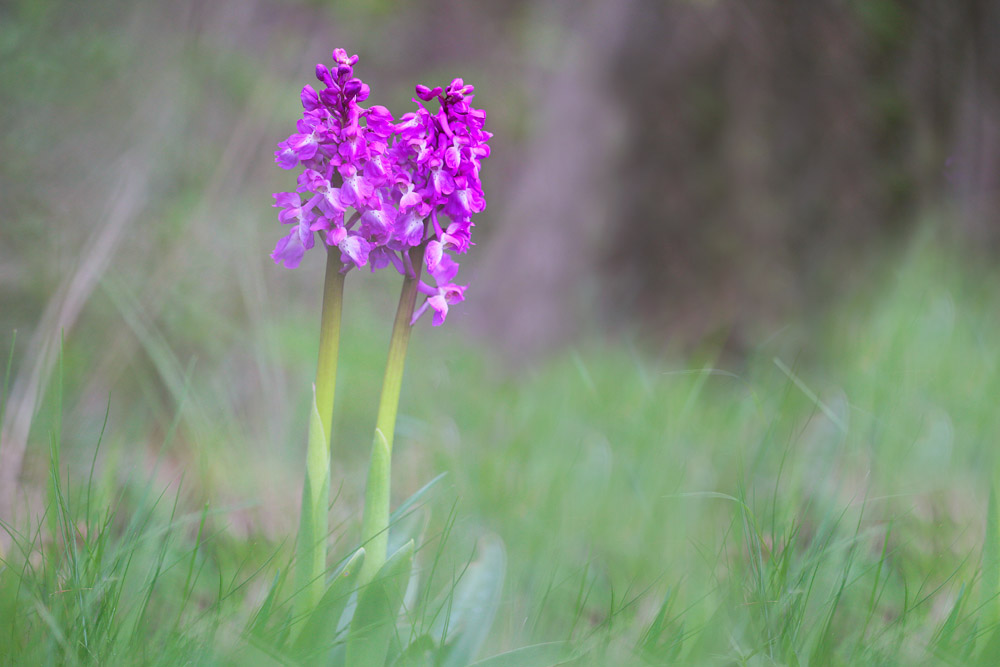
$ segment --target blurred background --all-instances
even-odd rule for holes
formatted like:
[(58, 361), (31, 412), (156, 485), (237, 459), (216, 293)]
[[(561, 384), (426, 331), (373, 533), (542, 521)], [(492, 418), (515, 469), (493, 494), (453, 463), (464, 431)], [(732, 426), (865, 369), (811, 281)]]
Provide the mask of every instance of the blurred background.
[[(413, 81), (436, 83), (459, 75), (474, 83), (496, 136), (486, 176), (489, 201), (465, 275), (474, 288), (452, 327), (474, 331), (509, 353), (532, 356), (570, 344), (583, 331), (639, 330), (653, 349), (671, 340), (702, 341), (708, 336), (739, 353), (781, 324), (816, 313), (843, 291), (857, 286), (921, 224), (933, 224), (974, 252), (991, 253), (1000, 237), (995, 218), (1000, 187), (1000, 45), (990, 38), (1000, 26), (1000, 7), (987, 0), (962, 2), (830, 1), (795, 7), (783, 2), (482, 2), (158, 2), (6, 2), (2, 8), (3, 90), (3, 242), (0, 268), (4, 329), (21, 329), (23, 346), (57, 285), (100, 237), (99, 254), (118, 278), (136, 289), (159, 269), (202, 278), (188, 300), (233, 297), (237, 279), (230, 252), (253, 263), (280, 230), (266, 227), (270, 191), (289, 188), (292, 178), (269, 162), (273, 144), (292, 131), (298, 112), (297, 89), (312, 80), (312, 68), (337, 44), (361, 55), (360, 73), (397, 117), (409, 109)], [(318, 259), (293, 276), (277, 270), (260, 277), (272, 292), (295, 286), (313, 293)], [(153, 279), (157, 293), (182, 289)]]
[[(495, 139), (483, 173), (488, 207), (476, 220), (475, 246), (461, 266), (470, 291), (440, 330), (418, 325), (404, 397), (397, 483), (402, 498), (443, 468), (463, 470), (462, 431), (479, 428), (497, 443), (518, 442), (523, 395), (556, 397), (562, 390), (607, 398), (606, 426), (559, 426), (578, 417), (570, 408), (552, 411), (552, 428), (594, 468), (613, 470), (614, 430), (639, 416), (656, 423), (660, 364), (682, 368), (713, 361), (740, 372), (758, 352), (795, 362), (868, 369), (887, 363), (886, 384), (920, 388), (891, 395), (931, 420), (899, 432), (900, 441), (957, 437), (956, 411), (996, 389), (993, 269), (1000, 240), (1000, 3), (988, 0), (667, 1), (253, 0), (2, 0), (0, 12), (0, 342), (13, 352), (0, 463), (6, 508), (39, 502), (30, 483), (12, 493), (15, 479), (44, 480), (53, 388), (61, 372), (66, 464), (84, 470), (95, 455), (109, 488), (133, 483), (149, 470), (161, 486), (184, 485), (192, 504), (208, 498), (228, 508), (228, 530), (280, 539), (295, 522), (310, 382), (314, 372), (324, 258), (315, 250), (292, 272), (267, 257), (281, 233), (270, 193), (292, 189), (295, 176), (275, 166), (272, 153), (300, 116), (298, 92), (335, 46), (362, 57), (356, 71), (397, 117), (410, 109), (414, 83), (440, 85), (459, 75), (475, 86)], [(342, 496), (333, 512), (345, 520), (358, 514), (368, 442), (398, 285), (394, 277), (356, 272), (348, 277), (343, 365), (338, 394)], [(487, 517), (507, 485), (529, 483), (484, 457), (456, 486), (469, 497), (495, 483), (469, 506)], [(941, 376), (894, 355), (906, 348), (927, 365), (956, 321), (970, 323), (959, 344), (971, 372)], [(921, 287), (891, 302), (907, 305), (891, 326), (864, 307), (892, 292), (899, 276)], [(715, 453), (670, 487), (718, 481)], [(982, 416), (963, 464), (975, 467), (995, 420)], [(829, 379), (833, 415), (848, 410), (846, 373)], [(953, 461), (934, 446), (925, 470)], [(806, 431), (804, 418), (790, 420), (789, 433)], [(94, 453), (107, 414), (107, 443)]]

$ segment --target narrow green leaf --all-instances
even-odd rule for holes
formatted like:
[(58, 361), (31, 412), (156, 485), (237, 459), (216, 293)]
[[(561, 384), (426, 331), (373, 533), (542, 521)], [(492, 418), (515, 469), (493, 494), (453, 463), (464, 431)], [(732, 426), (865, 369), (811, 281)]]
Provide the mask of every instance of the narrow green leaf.
[(783, 362), (779, 358), (775, 357), (772, 361), (813, 404), (817, 406), (824, 414), (841, 432), (846, 434), (848, 431), (848, 424), (845, 416), (838, 415), (834, 410), (820, 399), (818, 395), (809, 388), (801, 378), (800, 378)]
[(313, 399), (308, 432), (307, 465), (307, 473), (314, 483), (316, 491), (311, 499), (314, 506), (325, 508), (328, 498), (318, 491), (318, 487), (325, 483), (329, 484), (329, 466), (330, 462), (329, 437), (322, 421), (316, 400), (316, 390), (314, 385), (313, 392)]
[(965, 586), (963, 583), (960, 588), (955, 602), (948, 616), (937, 633), (934, 644), (938, 649), (947, 652), (952, 648), (953, 639), (955, 632), (958, 627), (961, 612), (964, 602)]
[(447, 475), (447, 471), (439, 474), (404, 501), (390, 516), (390, 525), (402, 519), (407, 512)]
[(396, 622), (412, 570), (414, 542), (410, 541), (386, 560), (370, 583), (360, 592), (347, 643), (346, 658), (346, 667), (381, 667), (385, 663), (391, 641), (397, 631)]
[(295, 603), (295, 617), (302, 618), (315, 608), (323, 594), (324, 588), (323, 574), (326, 567), (327, 514), (330, 472), (329, 467), (330, 459), (328, 438), (318, 411), (314, 386), (312, 408), (310, 416), (307, 457), (307, 467), (303, 491), (296, 559), (296, 586), (298, 593)]
[(661, 660), (672, 661), (676, 660), (682, 648), (685, 636), (684, 623), (677, 620), (672, 613), (672, 608), (675, 601), (675, 596), (672, 589), (668, 589), (653, 621), (645, 631), (639, 641), (638, 646), (644, 656), (651, 661)]
[(988, 640), (984, 644), (982, 648), (979, 652), (979, 664), (984, 665), (989, 665), (995, 658), (995, 656), (1000, 655), (1000, 627), (996, 627), (991, 633)]
[(493, 656), (471, 664), (469, 667), (549, 667), (563, 663), (573, 658), (569, 642), (552, 642), (527, 646)]
[[(9, 383), (15, 347), (17, 333), (15, 329), (13, 333), (4, 376), (4, 380), (0, 394), (0, 424), (3, 424), (6, 412), (6, 402), (8, 393)], [(440, 479), (441, 475), (434, 479), (431, 484)]]
[(263, 636), (266, 627), (270, 620), (277, 594), (283, 582), (286, 572), (282, 570), (276, 573), (269, 588), (266, 598), (252, 619), (249, 625), (249, 632), (254, 636), (259, 637)]
[(422, 539), (430, 519), (430, 511), (422, 507), (413, 510), (404, 516), (398, 521), (390, 525), (387, 549), (389, 553), (394, 553), (411, 540), (415, 543), (422, 543)]
[(406, 648), (391, 664), (395, 667), (433, 667), (438, 664), (435, 658), (437, 648), (436, 642), (431, 636), (424, 634), (413, 640)]
[[(474, 660), (489, 632), (499, 605), (506, 568), (506, 555), (502, 541), (497, 536), (490, 536), (480, 541), (478, 558), (470, 564), (455, 588), (451, 612), (447, 618), (444, 658), (441, 663), (445, 667), (464, 667)], [(435, 634), (439, 637), (446, 629), (439, 628)]]
[(362, 542), (366, 549), (367, 555), (360, 577), (360, 584), (365, 585), (371, 581), (386, 561), (388, 550), (389, 511), (391, 476), (391, 445), (386, 435), (380, 428), (376, 428), (372, 446), (370, 465), (366, 486), (364, 508), (362, 520)]
[(364, 548), (360, 548), (335, 572), (330, 583), (315, 609), (309, 616), (294, 645), (294, 653), (301, 659), (317, 658), (320, 651), (332, 645), (337, 633), (338, 623), (350, 597), (355, 589), (355, 585), (365, 554)]
[(984, 620), (987, 625), (992, 625), (1000, 621), (1000, 579), (1000, 528), (995, 487), (992, 483), (990, 489), (987, 510), (985, 537), (982, 556), (982, 588), (984, 607)]

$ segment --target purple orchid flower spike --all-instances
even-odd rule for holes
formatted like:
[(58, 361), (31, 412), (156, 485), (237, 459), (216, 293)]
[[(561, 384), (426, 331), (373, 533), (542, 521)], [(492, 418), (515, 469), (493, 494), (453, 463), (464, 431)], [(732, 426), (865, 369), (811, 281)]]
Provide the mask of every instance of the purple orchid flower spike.
[[(359, 58), (339, 48), (332, 51), (333, 67), (318, 63), (315, 76), (323, 88), (304, 87), (300, 95), (303, 111), (294, 133), (278, 145), (274, 161), (285, 170), (303, 166), (296, 193), (277, 193), (275, 206), (281, 208), (280, 222), (297, 226), (278, 243), (271, 257), (293, 269), (314, 244), (314, 233), (319, 231), (326, 246), (339, 248), (345, 271), (369, 265), (374, 270), (391, 266), (406, 277), (417, 278), (420, 267), (413, 267), (409, 252), (416, 247), (423, 251), (423, 265), (435, 285), (420, 284), (427, 298), (414, 315), (414, 321), (429, 308), (434, 312), (433, 325), (441, 325), (447, 316), (448, 306), (463, 301), (465, 288), (453, 282), (459, 267), (456, 256), (466, 253), (471, 246), (472, 216), (486, 208), (480, 177), (481, 160), (489, 156), (490, 133), (484, 129), (485, 113), (473, 107), (474, 87), (457, 78), (444, 88), (419, 85), (415, 87), (417, 109), (396, 121), (385, 106), (360, 106), (370, 95), (370, 88), (353, 72)], [(427, 108), (437, 100), (437, 111)]]
[[(378, 244), (378, 239), (367, 238), (364, 233), (371, 225), (355, 229), (345, 222), (345, 214), (350, 208), (363, 216), (379, 215), (384, 209), (394, 209), (391, 194), (393, 176), (383, 165), (393, 127), (393, 118), (384, 106), (365, 108), (360, 105), (370, 94), (370, 88), (353, 74), (358, 58), (355, 54), (350, 56), (342, 49), (335, 49), (332, 55), (335, 65), (332, 69), (322, 64), (316, 66), (316, 77), (323, 87), (319, 92), (307, 84), (300, 93), (304, 114), (297, 124), (297, 132), (278, 145), (274, 160), (283, 168), (292, 169), (300, 165), (305, 169), (298, 179), (299, 189), (307, 199), (306, 205), (285, 195), (277, 199), (277, 206), (284, 208), (279, 218), (283, 223), (292, 217), (304, 221), (297, 240), (290, 235), (280, 241), (272, 256), (290, 268), (297, 266), (305, 251), (313, 246), (312, 232), (323, 232), (326, 245), (340, 249), (346, 270), (366, 265), (371, 249)], [(388, 237), (392, 234), (382, 231), (379, 237)], [(308, 226), (308, 241), (303, 229)]]
[[(486, 207), (479, 175), (481, 160), (489, 154), (487, 142), (492, 135), (484, 129), (485, 113), (470, 106), (474, 88), (455, 78), (447, 88), (418, 85), (416, 90), (418, 110), (404, 115), (396, 126), (396, 137), (390, 152), (400, 173), (401, 207), (415, 209), (424, 220), (424, 231), (419, 242), (425, 243), (424, 264), (435, 283), (434, 287), (423, 284), (421, 291), (428, 297), (414, 314), (413, 322), (428, 309), (434, 310), (433, 325), (440, 325), (447, 317), (448, 305), (463, 301), (465, 287), (452, 283), (459, 267), (454, 255), (466, 253), (470, 246), (471, 216)], [(394, 240), (397, 245), (418, 245), (412, 215), (397, 217), (397, 225), (406, 224), (408, 229), (397, 229)], [(438, 101), (438, 112), (431, 112), (423, 102)], [(442, 217), (449, 219), (445, 226), (441, 222)]]

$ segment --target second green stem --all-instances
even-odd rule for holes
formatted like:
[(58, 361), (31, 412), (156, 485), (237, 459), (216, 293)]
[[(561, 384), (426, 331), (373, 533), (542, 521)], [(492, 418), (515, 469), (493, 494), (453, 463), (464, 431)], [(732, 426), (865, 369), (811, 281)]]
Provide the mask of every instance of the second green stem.
[(405, 277), (402, 288), (393, 328), (374, 435), (370, 467), (367, 481), (362, 529), (362, 542), (367, 553), (358, 578), (361, 584), (370, 583), (387, 558), (391, 474), (391, 457), (394, 433), (412, 319), (418, 289), (420, 268), (422, 264), (424, 250), (422, 246), (411, 251), (412, 264), (415, 269), (415, 275)]

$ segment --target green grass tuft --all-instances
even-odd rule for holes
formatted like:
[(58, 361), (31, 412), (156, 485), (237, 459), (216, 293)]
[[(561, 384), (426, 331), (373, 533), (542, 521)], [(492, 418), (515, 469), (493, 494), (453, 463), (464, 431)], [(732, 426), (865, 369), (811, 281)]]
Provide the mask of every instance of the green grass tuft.
[[(401, 610), (392, 632), (374, 621), (361, 629), (389, 638), (385, 655), (401, 664), (548, 664), (561, 659), (573, 664), (988, 664), (1000, 645), (994, 437), (1000, 426), (991, 397), (1000, 395), (1000, 348), (992, 338), (1000, 316), (1000, 291), (919, 243), (882, 287), (843, 304), (800, 355), (775, 340), (741, 363), (686, 363), (653, 358), (626, 344), (587, 343), (517, 377), (495, 369), (480, 351), (446, 336), (416, 336), (401, 407), (390, 553), (413, 541), (413, 574), (397, 573), (390, 602)], [(7, 524), (12, 543), (0, 567), (0, 614), (5, 620), (0, 660), (28, 664), (282, 663), (330, 658), (383, 653), (351, 634), (350, 616), (359, 606), (350, 580), (323, 602), (324, 618), (296, 619), (291, 581), (293, 520), (279, 502), (284, 493), (293, 501), (299, 454), (234, 464), (225, 396), (211, 394), (228, 371), (209, 357), (184, 373), (167, 337), (143, 328), (150, 358), (172, 360), (161, 384), (149, 379), (143, 392), (102, 403), (95, 444), (82, 448), (80, 392), (88, 383), (71, 335), (33, 433), (28, 472), (45, 458), (49, 474), (31, 523)], [(350, 451), (367, 429), (351, 427), (374, 416), (358, 395), (375, 394), (369, 370), (384, 344), (375, 318), (357, 317), (362, 331), (345, 335), (344, 385), (354, 388), (335, 418), (344, 446), (334, 454), (330, 576), (357, 551), (365, 453)], [(309, 396), (291, 394), (286, 420), (303, 416)], [(140, 451), (124, 446), (138, 433), (147, 437)], [(116, 402), (141, 409), (124, 420)], [(276, 487), (277, 497), (238, 490)], [(363, 609), (383, 609), (385, 600), (370, 598)], [(44, 458), (37, 444), (43, 435), (50, 446)], [(164, 424), (163, 405), (176, 406)]]

